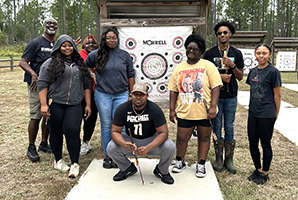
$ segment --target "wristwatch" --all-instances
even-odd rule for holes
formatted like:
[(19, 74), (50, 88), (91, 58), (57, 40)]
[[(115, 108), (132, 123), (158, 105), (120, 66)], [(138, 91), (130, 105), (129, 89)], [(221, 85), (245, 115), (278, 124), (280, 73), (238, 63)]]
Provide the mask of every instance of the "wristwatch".
[(234, 64), (233, 68), (232, 66), (231, 69), (235, 69), (237, 66)]

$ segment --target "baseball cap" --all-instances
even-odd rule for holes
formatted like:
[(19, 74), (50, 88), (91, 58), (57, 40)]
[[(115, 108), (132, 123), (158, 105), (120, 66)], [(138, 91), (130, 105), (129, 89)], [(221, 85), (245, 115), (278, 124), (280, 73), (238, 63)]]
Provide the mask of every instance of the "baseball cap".
[(135, 83), (133, 87), (133, 89), (131, 93), (137, 92), (141, 92), (145, 94), (147, 94), (147, 86), (143, 83)]

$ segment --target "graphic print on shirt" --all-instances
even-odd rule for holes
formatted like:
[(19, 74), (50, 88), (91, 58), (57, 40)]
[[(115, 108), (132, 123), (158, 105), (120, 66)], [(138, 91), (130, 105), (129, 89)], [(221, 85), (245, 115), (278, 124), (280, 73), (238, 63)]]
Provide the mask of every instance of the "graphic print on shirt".
[(182, 103), (183, 104), (191, 104), (194, 102), (203, 103), (202, 98), (204, 96), (203, 91), (203, 85), (202, 80), (204, 75), (205, 69), (201, 69), (185, 70), (179, 72), (179, 77), (178, 81), (179, 89), (179, 96)]
[(261, 101), (264, 96), (264, 95), (266, 92), (267, 88), (263, 86), (261, 79), (257, 80), (259, 81), (252, 81), (255, 82), (251, 85), (251, 89), (253, 92), (251, 94), (253, 98), (251, 98), (253, 102), (254, 101)]
[(142, 122), (149, 122), (149, 114), (144, 114), (142, 115), (137, 115), (139, 116), (133, 115), (127, 115), (127, 122), (128, 122), (132, 123), (132, 127), (130, 128), (133, 130), (133, 134), (135, 135), (142, 136), (143, 134), (143, 129)]

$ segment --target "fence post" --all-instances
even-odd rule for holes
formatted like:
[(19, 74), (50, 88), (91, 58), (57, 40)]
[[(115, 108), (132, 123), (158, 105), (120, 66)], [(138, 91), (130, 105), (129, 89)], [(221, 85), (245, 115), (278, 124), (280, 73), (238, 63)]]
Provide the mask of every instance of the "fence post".
[(10, 59), (10, 70), (13, 71), (14, 62), (13, 61), (13, 56), (11, 54)]

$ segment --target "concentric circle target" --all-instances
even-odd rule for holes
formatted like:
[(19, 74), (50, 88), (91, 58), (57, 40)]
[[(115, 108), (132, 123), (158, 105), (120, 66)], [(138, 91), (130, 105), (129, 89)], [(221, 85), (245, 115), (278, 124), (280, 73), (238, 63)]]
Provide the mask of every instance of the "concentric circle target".
[(128, 38), (125, 43), (126, 47), (130, 50), (134, 49), (135, 48), (137, 44), (135, 40), (136, 39), (130, 38)]
[(177, 64), (181, 63), (183, 59), (183, 56), (181, 52), (175, 52), (172, 57), (173, 62)]
[(144, 84), (146, 85), (148, 90), (148, 94), (150, 94), (152, 92), (153, 88), (151, 84), (147, 82)]
[(244, 65), (247, 66), (251, 66), (253, 62), (251, 58), (245, 58), (244, 61)]
[(184, 42), (182, 37), (178, 36), (180, 37), (176, 37), (173, 41), (173, 45), (175, 49), (176, 47), (178, 49), (182, 47)]
[(167, 91), (167, 84), (164, 82), (162, 82), (157, 85), (157, 89), (159, 93), (166, 93)]
[(285, 65), (289, 65), (291, 62), (292, 61), (288, 58), (284, 58), (283, 62)]
[(131, 53), (129, 53), (132, 59), (133, 64), (135, 64), (135, 63), (137, 60), (137, 58), (135, 54)]
[(141, 68), (142, 72), (148, 79), (155, 80), (160, 78), (165, 75), (166, 72), (168, 67), (167, 61), (161, 54), (155, 53), (151, 53), (147, 55), (146, 55), (142, 61), (141, 64)]

